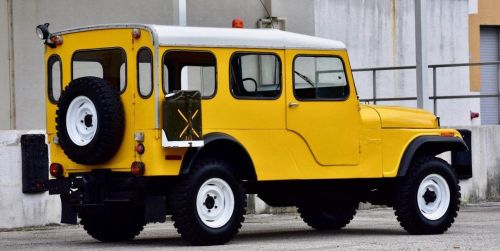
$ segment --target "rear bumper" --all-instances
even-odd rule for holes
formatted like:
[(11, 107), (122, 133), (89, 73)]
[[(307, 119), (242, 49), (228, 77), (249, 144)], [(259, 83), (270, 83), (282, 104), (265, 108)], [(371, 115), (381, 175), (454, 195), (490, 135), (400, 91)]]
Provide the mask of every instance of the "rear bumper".
[(162, 194), (155, 193), (155, 189), (150, 189), (148, 186), (156, 184), (165, 184), (164, 180), (157, 181), (147, 177), (134, 177), (130, 173), (112, 172), (109, 170), (95, 170), (91, 172), (79, 174), (72, 174), (67, 178), (54, 179), (49, 181), (49, 194), (60, 194), (62, 206), (61, 222), (69, 224), (77, 224), (77, 214), (82, 211), (95, 213), (115, 207), (128, 206), (132, 203), (144, 206), (145, 212), (145, 218), (147, 222), (163, 222), (166, 214), (166, 196), (168, 189)]

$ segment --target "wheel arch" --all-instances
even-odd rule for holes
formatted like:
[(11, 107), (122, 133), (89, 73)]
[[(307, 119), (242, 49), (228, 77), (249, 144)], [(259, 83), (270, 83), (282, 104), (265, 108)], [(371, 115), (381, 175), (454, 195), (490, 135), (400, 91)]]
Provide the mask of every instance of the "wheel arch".
[(181, 168), (179, 174), (181, 175), (189, 173), (192, 167), (198, 159), (208, 156), (211, 156), (228, 161), (237, 175), (243, 180), (249, 180), (256, 181), (257, 177), (253, 163), (253, 162), (248, 152), (242, 144), (235, 138), (227, 134), (218, 132), (216, 133), (210, 133), (204, 136), (204, 146), (197, 148), (189, 148), (182, 161)]
[(405, 150), (401, 159), (397, 175), (399, 177), (405, 176), (412, 162), (416, 157), (425, 156), (435, 156), (444, 152), (449, 151), (466, 151), (469, 149), (465, 142), (460, 138), (452, 137), (430, 136), (421, 136), (414, 139), (408, 146)]

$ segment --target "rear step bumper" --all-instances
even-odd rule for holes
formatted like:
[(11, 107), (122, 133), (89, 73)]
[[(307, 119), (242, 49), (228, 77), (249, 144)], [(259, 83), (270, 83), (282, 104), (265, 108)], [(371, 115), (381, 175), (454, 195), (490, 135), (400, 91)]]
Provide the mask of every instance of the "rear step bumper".
[(100, 211), (122, 206), (128, 206), (132, 203), (144, 206), (145, 218), (147, 222), (164, 222), (166, 213), (166, 193), (162, 194), (149, 194), (147, 187), (143, 184), (155, 182), (150, 182), (152, 178), (143, 177), (137, 178), (128, 173), (118, 172), (112, 172), (109, 170), (96, 170), (86, 173), (72, 174), (67, 178), (62, 178), (49, 180), (49, 194), (60, 194), (62, 206), (61, 219), (61, 223), (76, 224), (78, 212), (84, 211), (94, 213), (99, 213)]

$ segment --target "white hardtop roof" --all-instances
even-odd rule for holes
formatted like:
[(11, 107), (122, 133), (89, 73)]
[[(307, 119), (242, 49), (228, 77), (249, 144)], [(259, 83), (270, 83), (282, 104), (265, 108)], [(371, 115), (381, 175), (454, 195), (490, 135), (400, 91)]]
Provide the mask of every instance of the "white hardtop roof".
[(248, 48), (299, 49), (326, 50), (342, 50), (346, 49), (345, 44), (339, 41), (273, 29), (228, 28), (216, 28), (200, 27), (178, 26), (156, 25), (130, 24), (110, 24), (106, 25), (91, 26), (71, 29), (55, 33), (55, 35), (89, 30), (93, 30), (115, 28), (144, 28), (150, 30), (153, 36), (154, 42), (161, 46), (183, 46), (206, 47), (225, 47)]

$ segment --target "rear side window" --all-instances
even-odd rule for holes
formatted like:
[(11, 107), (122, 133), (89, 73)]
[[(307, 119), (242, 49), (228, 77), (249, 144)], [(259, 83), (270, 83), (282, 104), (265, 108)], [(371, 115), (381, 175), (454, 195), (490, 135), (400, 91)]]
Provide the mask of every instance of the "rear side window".
[(72, 79), (76, 79), (81, 77), (92, 76), (102, 78), (110, 82), (114, 86), (122, 92), (126, 89), (126, 55), (124, 49), (114, 48), (112, 49), (104, 49), (92, 50), (78, 51), (73, 54), (72, 63)]
[(349, 91), (343, 62), (340, 58), (331, 56), (299, 56), (295, 58), (293, 67), (294, 91), (296, 98), (300, 100), (328, 100), (345, 99), (348, 95)]
[(216, 60), (214, 55), (208, 52), (194, 51), (169, 51), (164, 55), (163, 62), (163, 83), (164, 93), (169, 93), (178, 90), (199, 90), (203, 98), (210, 98), (214, 96), (216, 91)]
[(152, 55), (151, 51), (147, 48), (143, 48), (139, 50), (137, 57), (137, 74), (138, 88), (140, 96), (144, 98), (148, 98), (151, 94), (153, 89), (153, 77), (152, 73), (153, 73)]
[(61, 94), (62, 86), (62, 67), (60, 57), (56, 55), (53, 55), (49, 58), (47, 66), (48, 73), (47, 71), (48, 81), (48, 97), (51, 102), (54, 103), (58, 102), (59, 98)]
[(237, 53), (232, 56), (230, 67), (230, 78), (231, 92), (236, 98), (251, 99), (273, 99), (279, 97), (281, 93), (281, 64), (278, 56), (271, 54), (261, 54)]

